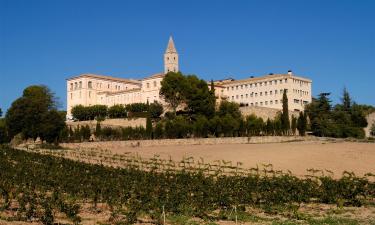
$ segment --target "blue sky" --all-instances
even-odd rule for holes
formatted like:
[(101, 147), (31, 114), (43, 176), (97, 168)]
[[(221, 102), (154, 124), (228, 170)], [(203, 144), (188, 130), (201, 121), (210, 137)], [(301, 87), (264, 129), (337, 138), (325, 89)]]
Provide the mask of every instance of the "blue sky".
[(65, 105), (65, 79), (85, 72), (129, 78), (141, 78), (164, 70), (162, 56), (167, 44), (168, 37), (172, 35), (180, 55), (180, 70), (184, 73), (197, 75), (205, 79), (220, 79), (230, 76), (239, 79), (271, 73), (282, 73), (291, 68), (296, 74), (313, 79), (313, 95), (323, 92), (331, 92), (333, 101), (338, 102), (343, 88), (345, 85), (358, 103), (375, 105), (375, 1), (324, 0), (320, 1), (296, 0), (223, 1), (213, 0), (209, 1), (195, 0), (184, 1), (140, 0), (134, 1), (116, 0), (66, 0), (62, 1), (52, 0), (0, 0), (0, 107), (5, 111), (15, 99), (21, 95), (24, 88), (33, 84), (44, 84), (50, 87), (60, 99), (63, 109)]

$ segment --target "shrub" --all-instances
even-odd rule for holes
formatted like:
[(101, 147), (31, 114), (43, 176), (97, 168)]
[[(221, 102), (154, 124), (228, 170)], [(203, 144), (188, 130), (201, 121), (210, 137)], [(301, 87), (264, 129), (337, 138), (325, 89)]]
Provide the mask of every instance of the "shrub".
[(160, 139), (164, 137), (164, 131), (163, 124), (162, 122), (158, 122), (155, 126), (154, 131), (154, 138), (156, 139)]
[(136, 113), (137, 112), (148, 112), (149, 108), (149, 105), (145, 103), (135, 103), (127, 105), (125, 107), (128, 112)]
[(111, 106), (108, 110), (108, 117), (111, 118), (125, 118), (127, 117), (127, 113), (125, 107), (122, 105), (113, 105), (115, 106)]
[(193, 126), (194, 130), (194, 136), (197, 137), (207, 137), (209, 132), (209, 122), (205, 116), (201, 115), (199, 115)]

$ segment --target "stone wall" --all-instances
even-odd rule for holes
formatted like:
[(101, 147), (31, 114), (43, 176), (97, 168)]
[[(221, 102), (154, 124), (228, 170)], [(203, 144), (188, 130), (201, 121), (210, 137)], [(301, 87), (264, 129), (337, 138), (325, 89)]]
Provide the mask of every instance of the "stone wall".
[[(278, 113), (282, 111), (282, 110), (270, 108), (255, 106), (248, 106), (246, 107), (240, 107), (240, 110), (243, 115), (246, 116), (253, 114), (254, 114), (259, 117), (260, 117), (264, 120), (270, 119), (274, 119)], [(289, 115), (290, 117), (293, 115), (297, 117), (299, 116), (299, 112), (293, 111), (289, 111)]]
[(367, 119), (368, 125), (365, 129), (366, 137), (370, 137), (370, 130), (373, 123), (374, 125), (375, 121), (375, 112), (370, 114), (366, 117)]
[[(119, 127), (134, 127), (141, 126), (146, 127), (146, 118), (136, 118), (134, 119), (107, 119), (105, 120), (100, 122), (102, 128), (103, 127), (114, 127), (112, 128)], [(96, 126), (97, 122), (96, 120), (92, 120), (90, 121), (79, 121), (75, 122), (69, 121), (66, 122), (67, 126), (71, 126), (74, 128), (78, 125), (82, 126), (89, 125), (93, 130)]]
[(298, 136), (257, 136), (255, 137), (241, 137), (211, 138), (171, 139), (149, 140), (120, 141), (89, 142), (79, 143), (62, 143), (61, 145), (62, 147), (74, 149), (79, 148), (90, 148), (113, 149), (117, 149), (129, 147), (140, 147), (163, 146), (170, 146), (193, 145), (206, 145), (229, 144), (248, 144), (271, 143), (277, 143), (299, 141), (310, 141), (321, 140), (322, 138), (311, 136), (302, 137)]

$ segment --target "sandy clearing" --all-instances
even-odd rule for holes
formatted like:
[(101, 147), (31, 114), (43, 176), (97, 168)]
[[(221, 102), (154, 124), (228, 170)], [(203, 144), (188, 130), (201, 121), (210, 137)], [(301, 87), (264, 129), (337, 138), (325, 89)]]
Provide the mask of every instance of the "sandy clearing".
[(168, 159), (170, 157), (174, 160), (180, 160), (184, 157), (194, 157), (197, 161), (201, 156), (207, 162), (212, 162), (216, 160), (221, 160), (232, 161), (233, 165), (237, 162), (242, 162), (245, 168), (260, 166), (263, 164), (272, 164), (274, 169), (286, 171), (289, 170), (296, 175), (303, 175), (308, 174), (306, 170), (312, 168), (322, 170), (329, 170), (334, 172), (335, 176), (339, 176), (345, 171), (352, 171), (359, 175), (363, 175), (370, 172), (375, 174), (375, 143), (339, 142), (338, 143), (330, 142), (310, 141), (312, 142), (295, 142), (281, 143), (259, 144), (232, 144), (208, 145), (170, 146), (139, 147), (137, 148), (126, 147), (118, 149), (110, 149), (114, 153), (138, 153), (141, 157), (150, 158), (158, 154), (161, 158)]

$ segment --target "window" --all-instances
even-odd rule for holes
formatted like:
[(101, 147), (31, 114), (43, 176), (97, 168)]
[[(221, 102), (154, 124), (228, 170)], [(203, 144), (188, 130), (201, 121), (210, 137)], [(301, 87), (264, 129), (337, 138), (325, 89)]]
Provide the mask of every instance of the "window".
[(269, 85), (272, 85), (272, 81), (269, 81)]
[(260, 92), (260, 96), (262, 96), (262, 92)]
[(70, 97), (71, 97), (72, 100), (73, 98), (73, 94), (72, 92)]
[(250, 84), (250, 88), (252, 88), (252, 84)]
[(270, 95), (274, 94), (272, 93), (274, 92), (270, 91)]
[(251, 107), (252, 106), (255, 104), (251, 103)]
[(89, 98), (91, 98), (91, 91), (89, 91)]
[(263, 106), (263, 102), (260, 102), (260, 105)]
[(241, 99), (243, 99), (243, 95), (241, 95)]
[(236, 95), (236, 99), (240, 98), (238, 97), (240, 96)]
[(155, 81), (153, 83), (155, 88), (157, 86), (157, 82)]
[(70, 83), (70, 90), (73, 90), (73, 83)]
[(232, 100), (234, 100), (234, 96), (232, 96)]
[(148, 83), (146, 85), (148, 89), (150, 86), (150, 84)]
[(285, 83), (287, 83), (287, 79), (285, 79)]
[(278, 100), (275, 100), (275, 104), (278, 104)]
[(248, 98), (248, 94), (246, 94), (246, 98)]
[(110, 89), (110, 84), (108, 84), (108, 89)]
[(74, 87), (75, 91), (78, 87), (78, 86), (77, 82), (75, 82)]
[(268, 105), (268, 101), (265, 101), (265, 105)]
[(234, 87), (232, 85), (231, 89), (234, 90)]
[(262, 86), (262, 82), (260, 82), (259, 85)]
[(229, 91), (229, 87), (227, 87), (227, 91)]
[(254, 87), (257, 87), (257, 83), (253, 84), (256, 86)]
[(258, 102), (256, 102), (255, 104), (257, 107), (258, 103)]
[(250, 96), (253, 97), (253, 91)]
[(243, 89), (243, 85), (241, 85), (241, 89)]
[(255, 93), (255, 97), (257, 97), (257, 93)]
[(275, 95), (278, 93), (277, 89), (276, 91), (275, 89)]
[(264, 86), (267, 86), (267, 82), (264, 82)]
[(272, 99), (270, 102), (270, 105), (274, 104), (273, 103)]
[(282, 80), (281, 79), (279, 83), (282, 84)]
[(88, 88), (90, 88), (91, 90), (92, 86), (92, 81), (89, 81), (88, 84)]
[(268, 92), (267, 94), (267, 90), (265, 93), (265, 96), (267, 96)]
[(238, 90), (238, 86), (236, 86), (236, 90)]
[(248, 86), (248, 84), (245, 84), (245, 88), (249, 87)]

